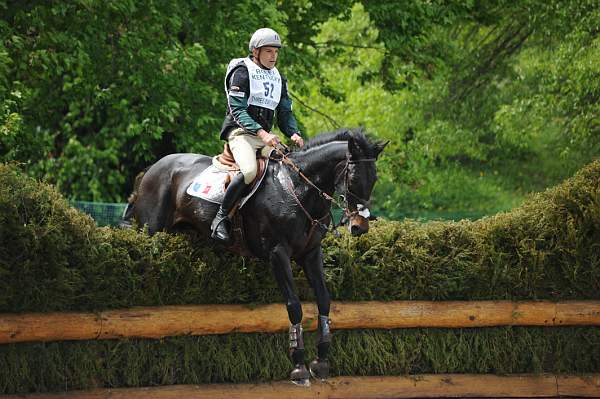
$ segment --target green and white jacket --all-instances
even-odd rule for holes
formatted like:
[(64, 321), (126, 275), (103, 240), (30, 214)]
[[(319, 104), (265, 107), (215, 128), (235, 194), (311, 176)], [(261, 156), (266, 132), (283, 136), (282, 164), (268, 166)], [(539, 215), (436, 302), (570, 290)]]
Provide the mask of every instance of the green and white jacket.
[(300, 134), (296, 121), (292, 113), (292, 102), (288, 95), (286, 78), (275, 68), (270, 70), (261, 68), (248, 57), (235, 59), (229, 63), (225, 80), (225, 87), (228, 105), (220, 136), (222, 140), (227, 140), (230, 131), (236, 128), (242, 128), (249, 134), (256, 134), (260, 128), (270, 132), (275, 119), (280, 130), (290, 138), (293, 134)]

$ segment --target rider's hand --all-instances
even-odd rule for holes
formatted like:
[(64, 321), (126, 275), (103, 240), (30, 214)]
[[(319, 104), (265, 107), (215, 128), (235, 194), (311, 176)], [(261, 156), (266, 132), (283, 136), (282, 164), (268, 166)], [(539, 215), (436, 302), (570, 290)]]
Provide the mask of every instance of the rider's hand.
[(302, 147), (304, 144), (303, 138), (299, 135), (296, 133), (294, 133), (291, 137), (291, 139), (297, 146)]
[(278, 137), (275, 135), (268, 132), (263, 129), (259, 129), (257, 132), (257, 136), (267, 145), (274, 147), (280, 142)]

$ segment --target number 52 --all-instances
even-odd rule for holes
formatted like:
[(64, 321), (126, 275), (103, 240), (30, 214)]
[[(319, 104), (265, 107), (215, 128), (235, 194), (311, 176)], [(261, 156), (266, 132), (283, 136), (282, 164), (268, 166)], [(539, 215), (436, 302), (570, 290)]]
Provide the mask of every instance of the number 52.
[(267, 97), (273, 98), (273, 93), (274, 85), (273, 83), (265, 82), (263, 84), (265, 90), (264, 94), (266, 98)]

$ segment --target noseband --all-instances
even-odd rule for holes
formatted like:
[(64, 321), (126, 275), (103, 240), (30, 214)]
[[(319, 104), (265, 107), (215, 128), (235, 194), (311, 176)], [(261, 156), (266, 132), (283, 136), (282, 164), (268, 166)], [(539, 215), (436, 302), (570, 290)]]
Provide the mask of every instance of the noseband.
[[(350, 190), (350, 183), (349, 170), (348, 165), (352, 164), (356, 164), (362, 162), (374, 162), (377, 160), (374, 158), (368, 158), (356, 160), (351, 160), (347, 156), (346, 162), (343, 169), (336, 177), (334, 181), (334, 185), (338, 185), (337, 184), (342, 174), (344, 174), (344, 182), (345, 192), (342, 196), (345, 206), (343, 207), (339, 207), (343, 209), (345, 217), (349, 219), (350, 218), (360, 214), (361, 210), (358, 209), (358, 205), (368, 209), (370, 206), (370, 200), (365, 199), (356, 194)], [(352, 197), (356, 200), (357, 208), (353, 211), (350, 210), (350, 205), (348, 201), (348, 196)], [(341, 225), (341, 219), (339, 225), (337, 226)]]

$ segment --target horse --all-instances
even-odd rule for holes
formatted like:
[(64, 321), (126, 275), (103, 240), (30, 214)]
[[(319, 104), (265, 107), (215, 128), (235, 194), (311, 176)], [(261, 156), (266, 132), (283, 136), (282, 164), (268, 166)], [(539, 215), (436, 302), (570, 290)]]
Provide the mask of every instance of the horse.
[[(366, 233), (369, 228), (369, 207), (372, 191), (377, 178), (376, 161), (387, 143), (371, 141), (362, 128), (342, 129), (319, 135), (308, 141), (302, 149), (290, 152), (278, 161), (270, 161), (261, 184), (250, 199), (237, 211), (244, 221), (252, 222), (242, 224), (246, 247), (252, 256), (269, 262), (285, 301), (290, 322), (289, 333), (289, 352), (293, 366), (290, 376), (291, 381), (299, 385), (310, 385), (309, 376), (323, 380), (329, 376), (328, 356), (332, 337), (330, 326), (330, 297), (324, 278), (321, 242), (332, 220), (331, 208), (334, 192), (343, 193), (345, 217), (351, 234), (357, 236)], [(175, 231), (184, 225), (210, 238), (210, 225), (219, 205), (188, 195), (185, 191), (194, 178), (212, 163), (212, 158), (204, 155), (180, 153), (165, 156), (152, 165), (139, 177), (129, 202), (130, 208), (125, 218), (134, 218), (140, 227), (146, 225), (150, 234), (163, 230)], [(306, 367), (304, 359), (304, 347), (301, 303), (296, 293), (291, 266), (291, 259), (301, 266), (315, 294), (319, 313), (317, 336), (317, 357)]]

